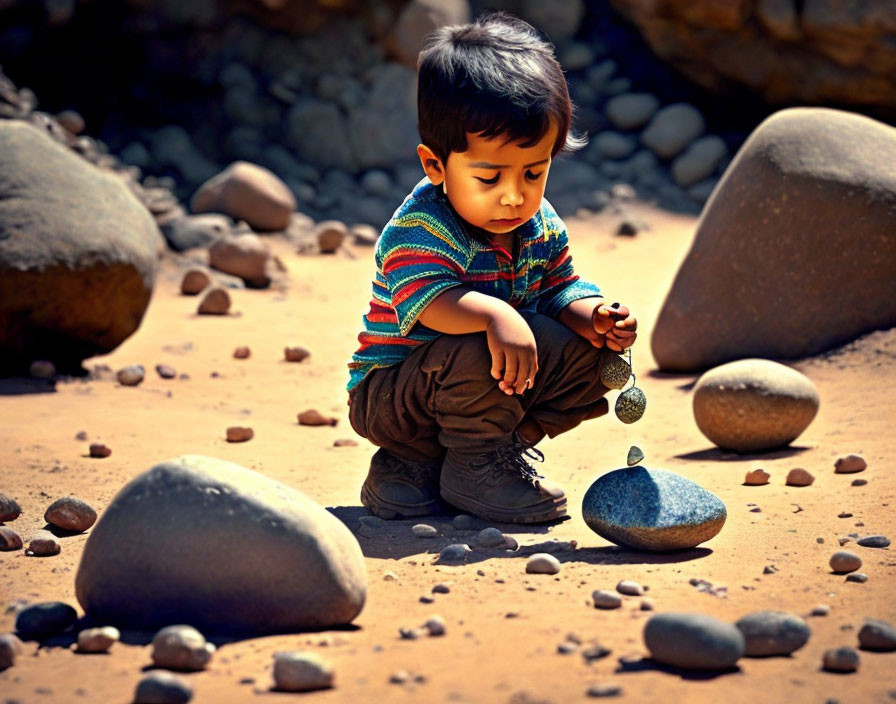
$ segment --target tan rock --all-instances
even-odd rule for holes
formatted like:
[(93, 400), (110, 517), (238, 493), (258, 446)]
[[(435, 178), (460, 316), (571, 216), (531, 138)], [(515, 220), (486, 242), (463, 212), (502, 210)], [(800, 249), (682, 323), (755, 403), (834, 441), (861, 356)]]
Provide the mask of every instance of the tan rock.
[(863, 456), (856, 454), (850, 454), (838, 458), (835, 463), (835, 473), (854, 473), (864, 471), (867, 467), (867, 463)]
[(317, 242), (321, 253), (333, 253), (340, 247), (345, 239), (348, 235), (348, 228), (343, 222), (335, 220), (329, 220), (318, 223), (312, 232), (314, 238)]
[(329, 416), (325, 416), (315, 409), (309, 409), (298, 414), (298, 421), (300, 425), (315, 426), (320, 426), (327, 425), (334, 426), (338, 423), (338, 419)]
[(26, 552), (36, 556), (49, 556), (58, 554), (61, 550), (61, 545), (58, 539), (50, 532), (46, 530), (38, 530), (32, 536), (29, 542)]
[(208, 287), (212, 282), (211, 277), (206, 269), (195, 267), (189, 269), (184, 275), (181, 281), (180, 289), (182, 294), (187, 295), (197, 295)]
[(284, 182), (272, 172), (260, 166), (242, 161), (237, 161), (201, 186), (190, 200), (192, 212), (222, 212), (237, 220), (245, 220), (254, 230), (265, 231), (285, 230), (289, 225), (291, 213), (296, 209), (295, 198)]
[(809, 486), (814, 482), (815, 478), (810, 472), (802, 468), (793, 468), (788, 474), (786, 478), (786, 484), (789, 486), (802, 487)]
[(249, 286), (255, 288), (265, 288), (270, 285), (271, 280), (267, 269), (272, 259), (269, 245), (254, 233), (246, 232), (216, 239), (209, 248), (209, 265), (214, 269), (239, 277)]
[(233, 357), (237, 359), (248, 359), (251, 355), (251, 349), (247, 346), (238, 346), (233, 353)]
[(758, 486), (768, 484), (770, 476), (769, 473), (762, 469), (756, 469), (747, 472), (745, 477), (744, 484), (751, 486)]
[(22, 539), (16, 531), (6, 526), (0, 526), (0, 551), (9, 551), (21, 549), (23, 545)]
[(290, 347), (286, 347), (284, 351), (284, 356), (287, 362), (301, 362), (308, 358), (311, 353), (306, 348), (299, 346), (294, 346)]
[(231, 299), (227, 290), (221, 287), (213, 287), (204, 295), (197, 310), (198, 314), (211, 315), (226, 315), (230, 309), (231, 303)]
[(232, 443), (245, 442), (252, 439), (254, 436), (254, 430), (250, 427), (233, 426), (226, 429), (226, 437), (227, 441)]

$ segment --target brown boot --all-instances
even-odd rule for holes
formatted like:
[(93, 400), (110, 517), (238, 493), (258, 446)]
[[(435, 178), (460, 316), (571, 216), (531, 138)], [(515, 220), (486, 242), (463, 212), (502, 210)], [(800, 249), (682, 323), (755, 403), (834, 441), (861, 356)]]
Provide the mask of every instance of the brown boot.
[(566, 516), (566, 497), (561, 489), (546, 481), (527, 463), (526, 458), (543, 460), (543, 454), (521, 441), (517, 435), (511, 443), (484, 450), (450, 449), (443, 463), (440, 484), (441, 495), (444, 500), (457, 507), (487, 519), (500, 522), (533, 523), (552, 521)]
[(369, 472), (361, 490), (361, 502), (374, 515), (388, 520), (406, 517), (423, 516), (439, 512), (439, 474), (440, 468), (437, 463), (429, 464), (416, 463), (402, 458), (380, 447), (371, 460)]

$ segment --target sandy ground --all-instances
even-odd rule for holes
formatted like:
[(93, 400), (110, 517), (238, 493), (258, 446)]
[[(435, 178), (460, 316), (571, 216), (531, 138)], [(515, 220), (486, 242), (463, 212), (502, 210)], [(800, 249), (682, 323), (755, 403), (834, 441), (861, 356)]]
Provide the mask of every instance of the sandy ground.
[[(272, 654), (281, 649), (308, 649), (322, 654), (336, 666), (336, 688), (301, 698), (321, 702), (564, 702), (585, 700), (589, 684), (621, 685), (625, 702), (883, 702), (896, 697), (896, 654), (862, 652), (859, 673), (842, 676), (821, 671), (822, 653), (833, 646), (854, 645), (865, 617), (896, 621), (896, 564), (891, 551), (860, 548), (868, 583), (849, 583), (828, 569), (828, 558), (848, 533), (896, 535), (896, 438), (892, 421), (896, 350), (892, 335), (879, 332), (842, 353), (798, 363), (820, 389), (821, 412), (792, 448), (763, 455), (739, 456), (718, 451), (700, 434), (692, 418), (690, 392), (695, 376), (657, 374), (647, 341), (659, 307), (694, 234), (696, 219), (636, 206), (653, 228), (634, 237), (614, 236), (615, 214), (568, 220), (578, 270), (637, 311), (643, 336), (634, 349), (634, 368), (649, 399), (646, 416), (631, 427), (605, 416), (541, 446), (547, 457), (545, 473), (564, 484), (569, 496), (570, 520), (549, 528), (498, 526), (519, 539), (519, 552), (475, 551), (462, 566), (434, 565), (437, 551), (447, 543), (471, 541), (474, 533), (455, 531), (448, 516), (428, 521), (441, 531), (437, 539), (415, 538), (409, 521), (394, 522), (382, 531), (359, 534), (359, 490), (374, 448), (353, 434), (345, 415), (346, 366), (367, 301), (373, 260), (369, 249), (357, 248), (328, 257), (297, 255), (282, 241), (273, 244), (288, 270), (285, 287), (235, 291), (232, 316), (198, 317), (196, 299), (178, 295), (181, 268), (166, 258), (142, 328), (111, 355), (87, 361), (87, 366), (144, 364), (148, 375), (141, 387), (122, 387), (113, 380), (68, 380), (46, 394), (10, 381), (0, 383), (0, 491), (17, 498), (25, 513), (11, 525), (26, 538), (43, 524), (44, 509), (57, 497), (73, 493), (102, 511), (124, 482), (161, 460), (189, 451), (231, 460), (298, 488), (337, 513), (358, 536), (369, 571), (368, 602), (351, 629), (222, 643), (208, 671), (184, 675), (195, 688), (195, 702), (299, 701), (299, 695), (270, 692)], [(680, 472), (717, 494), (728, 507), (728, 521), (718, 537), (694, 550), (664, 556), (616, 549), (586, 527), (580, 513), (582, 495), (598, 475), (621, 466), (632, 443), (644, 448), (647, 465)], [(641, 599), (627, 596), (621, 609), (601, 612), (588, 605), (592, 589), (612, 589), (623, 578), (646, 584), (657, 611), (701, 611), (732, 622), (755, 609), (784, 609), (808, 617), (813, 636), (792, 658), (742, 659), (737, 670), (721, 674), (690, 674), (657, 666), (647, 659), (641, 633), (650, 612), (640, 610)], [(128, 634), (108, 655), (76, 655), (64, 647), (29, 644), (16, 665), (0, 674), (0, 700), (20, 702), (128, 702), (150, 661), (147, 635)], [(74, 578), (87, 534), (64, 538), (60, 556), (31, 558), (22, 551), (0, 554), (0, 602), (62, 600), (75, 605)], [(557, 553), (564, 566), (557, 576), (525, 574), (526, 556), (547, 541), (577, 541), (578, 549)], [(588, 664), (581, 654), (559, 654), (556, 647), (571, 633), (611, 648), (611, 655)], [(433, 613), (445, 617), (447, 635), (414, 641), (400, 639), (398, 628), (419, 626)], [(861, 475), (837, 475), (832, 468), (837, 456), (861, 452), (870, 466)], [(311, 407), (340, 418), (336, 427), (300, 427), (295, 414)], [(818, 477), (809, 488), (786, 487), (783, 478), (796, 465)], [(223, 433), (231, 425), (250, 425), (256, 436), (249, 443), (227, 444)], [(313, 355), (300, 365), (282, 360), (285, 345), (305, 345)], [(760, 466), (772, 474), (767, 487), (743, 486), (744, 473)], [(109, 459), (88, 458), (88, 442), (103, 442), (113, 449)], [(163, 381), (153, 369), (165, 362), (187, 377)], [(452, 586), (429, 605), (420, 601), (440, 581)], [(0, 615), (0, 632), (11, 630), (15, 616), (8, 606)], [(717, 586), (716, 594), (700, 591), (688, 582), (695, 577)], [(412, 675), (408, 684), (389, 684), (390, 675), (401, 669)], [(237, 345), (251, 346), (251, 359), (231, 358)], [(828, 617), (807, 616), (817, 603), (831, 606)], [(338, 438), (356, 438), (357, 446), (333, 447)], [(850, 486), (856, 476), (869, 480), (865, 487)]]

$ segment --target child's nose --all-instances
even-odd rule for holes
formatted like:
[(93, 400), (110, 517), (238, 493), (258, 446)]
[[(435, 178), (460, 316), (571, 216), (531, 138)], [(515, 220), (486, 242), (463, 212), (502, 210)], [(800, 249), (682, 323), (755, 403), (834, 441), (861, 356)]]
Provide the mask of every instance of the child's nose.
[(520, 206), (523, 202), (523, 195), (521, 190), (515, 187), (509, 187), (503, 191), (500, 201), (501, 205), (515, 207)]

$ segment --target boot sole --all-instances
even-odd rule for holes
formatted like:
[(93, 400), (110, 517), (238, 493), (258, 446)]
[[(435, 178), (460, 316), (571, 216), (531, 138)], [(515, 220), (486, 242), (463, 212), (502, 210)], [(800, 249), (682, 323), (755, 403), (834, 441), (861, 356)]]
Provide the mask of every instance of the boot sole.
[(562, 518), (567, 515), (566, 509), (567, 499), (565, 495), (558, 499), (546, 500), (530, 507), (515, 509), (509, 509), (483, 503), (474, 498), (457, 493), (442, 485), (441, 490), (441, 495), (443, 499), (455, 507), (472, 513), (480, 517), (497, 522), (528, 524), (551, 522)]
[(413, 505), (398, 504), (384, 500), (364, 484), (361, 490), (361, 503), (374, 515), (385, 520), (390, 520), (431, 515), (439, 513), (439, 503), (435, 500), (425, 504)]

